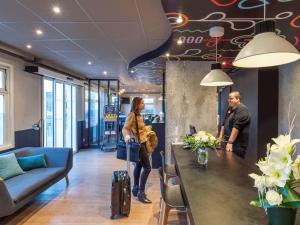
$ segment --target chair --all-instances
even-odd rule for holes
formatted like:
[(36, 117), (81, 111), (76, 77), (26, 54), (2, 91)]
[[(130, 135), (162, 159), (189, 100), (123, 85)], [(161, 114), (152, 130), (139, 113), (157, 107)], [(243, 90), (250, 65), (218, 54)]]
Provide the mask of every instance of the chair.
[(166, 225), (168, 221), (168, 216), (171, 209), (175, 209), (181, 212), (185, 212), (187, 217), (187, 221), (189, 222), (187, 214), (187, 208), (185, 204), (183, 199), (181, 190), (180, 185), (169, 185), (164, 182), (164, 173), (162, 168), (159, 168), (160, 184), (161, 193), (162, 201), (160, 202), (160, 206), (159, 225)]
[(197, 133), (196, 130), (195, 126), (191, 125), (189, 125), (190, 131), (190, 135), (196, 134)]
[(161, 154), (162, 166), (163, 171), (165, 175), (164, 176), (164, 180), (165, 180), (167, 184), (170, 178), (174, 178), (178, 176), (175, 168), (175, 165), (171, 164), (170, 166), (170, 164), (166, 164), (165, 161), (164, 152), (162, 151), (159, 153)]

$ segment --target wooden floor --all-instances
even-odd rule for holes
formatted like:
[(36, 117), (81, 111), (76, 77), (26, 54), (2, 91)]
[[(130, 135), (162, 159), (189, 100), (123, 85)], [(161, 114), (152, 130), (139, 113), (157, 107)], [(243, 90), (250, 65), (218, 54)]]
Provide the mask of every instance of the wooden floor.
[[(96, 225), (113, 225), (111, 224), (122, 225), (128, 224), (135, 225), (140, 225), (144, 224), (151, 225), (158, 224), (160, 191), (158, 173), (154, 168), (151, 172), (148, 180), (146, 192), (153, 203), (148, 205), (140, 203), (133, 196), (131, 212), (129, 218), (123, 218), (111, 220), (110, 217), (111, 176), (113, 171), (126, 168), (126, 162), (115, 159), (115, 153), (106, 153), (95, 149), (82, 151), (74, 155), (74, 165), (69, 175), (70, 181), (70, 186), (66, 186), (65, 180), (62, 180), (38, 196), (35, 200), (13, 215), (0, 220), (0, 225), (55, 225), (75, 225), (79, 224)], [(175, 212), (171, 212), (168, 224), (186, 224), (185, 219), (183, 215), (179, 215)]]

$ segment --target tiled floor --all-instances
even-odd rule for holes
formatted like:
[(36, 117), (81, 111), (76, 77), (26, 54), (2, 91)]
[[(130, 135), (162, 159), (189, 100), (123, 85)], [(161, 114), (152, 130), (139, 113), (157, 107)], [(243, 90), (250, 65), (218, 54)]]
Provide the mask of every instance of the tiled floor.
[[(94, 225), (98, 224), (105, 225), (109, 225), (113, 224), (120, 225), (126, 224), (137, 225), (145, 224), (150, 225), (158, 224), (160, 191), (159, 186), (159, 179), (157, 170), (153, 169), (148, 180), (147, 191), (149, 198), (154, 202), (148, 205), (140, 203), (133, 198), (131, 212), (129, 217), (112, 220), (110, 218), (111, 175), (113, 171), (126, 168), (126, 162), (115, 159), (115, 153), (105, 153), (95, 149), (82, 151), (74, 155), (74, 166), (70, 174), (70, 186), (66, 186), (65, 180), (62, 180), (38, 196), (35, 200), (13, 215), (0, 220), (0, 225), (23, 225), (60, 225), (64, 224), (69, 225), (85, 224), (90, 225)], [(176, 212), (171, 212), (168, 224), (186, 224), (184, 216), (178, 216)]]

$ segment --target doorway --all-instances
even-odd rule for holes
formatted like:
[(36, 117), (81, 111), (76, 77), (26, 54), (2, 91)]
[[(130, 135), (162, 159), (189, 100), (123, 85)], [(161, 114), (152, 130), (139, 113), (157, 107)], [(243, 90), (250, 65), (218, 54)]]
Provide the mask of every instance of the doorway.
[(76, 86), (65, 82), (53, 79), (45, 78), (43, 80), (43, 147), (67, 147), (72, 148), (75, 153), (77, 150), (77, 125), (76, 102), (76, 93), (77, 89)]
[(117, 142), (119, 138), (119, 94), (120, 84), (118, 79), (93, 79), (89, 81), (88, 87), (85, 93), (85, 111), (86, 121), (88, 132), (88, 147), (95, 148), (99, 148), (104, 151), (111, 151), (115, 150)]

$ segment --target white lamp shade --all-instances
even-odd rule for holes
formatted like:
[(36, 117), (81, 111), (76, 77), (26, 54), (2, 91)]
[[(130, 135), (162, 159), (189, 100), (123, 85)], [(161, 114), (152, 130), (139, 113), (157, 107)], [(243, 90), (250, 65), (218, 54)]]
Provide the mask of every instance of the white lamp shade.
[(221, 69), (213, 69), (201, 80), (200, 85), (203, 86), (228, 86), (233, 84), (233, 82), (229, 76)]
[(285, 64), (293, 62), (300, 59), (300, 55), (297, 49), (293, 45), (283, 38), (279, 36), (274, 32), (265, 32), (257, 34), (249, 43), (247, 43), (244, 47), (239, 53), (232, 64), (237, 67), (248, 68), (255, 68), (276, 66)]

